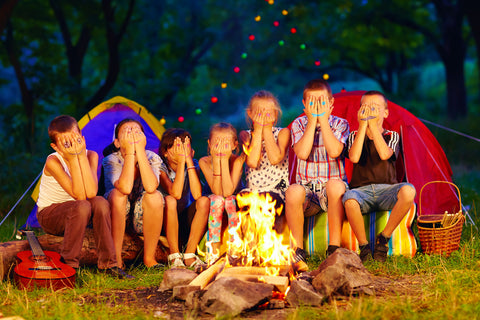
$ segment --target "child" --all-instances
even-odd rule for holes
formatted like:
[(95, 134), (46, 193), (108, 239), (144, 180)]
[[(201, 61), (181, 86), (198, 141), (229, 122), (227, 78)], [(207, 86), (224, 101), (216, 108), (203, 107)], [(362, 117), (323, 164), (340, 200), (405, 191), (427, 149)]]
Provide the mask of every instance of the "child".
[(44, 231), (51, 234), (64, 236), (61, 251), (62, 260), (68, 265), (75, 268), (79, 268), (79, 257), (82, 247), (86, 227), (92, 222), (98, 258), (97, 267), (109, 274), (122, 278), (131, 278), (122, 269), (118, 268), (111, 231), (111, 215), (109, 203), (102, 196), (96, 196), (98, 187), (97, 182), (97, 176), (98, 156), (96, 152), (86, 149), (85, 139), (81, 134), (77, 121), (72, 117), (65, 115), (61, 115), (52, 120), (48, 129), (48, 133), (51, 140), (51, 146), (56, 152), (49, 155), (43, 168), (38, 201), (38, 220)]
[[(198, 174), (198, 162), (193, 158), (194, 152), (191, 147), (191, 135), (183, 129), (171, 128), (164, 132), (161, 141), (159, 153), (163, 161), (160, 173), (160, 188), (165, 197), (166, 205), (166, 234), (169, 245), (170, 252), (168, 259), (171, 267), (200, 267), (205, 263), (195, 254), (197, 246), (205, 232), (209, 209), (209, 199), (202, 195), (202, 188)], [(179, 237), (179, 220), (180, 220), (182, 244), (186, 244), (184, 255), (180, 254)], [(194, 201), (191, 204), (191, 197)]]
[(353, 164), (353, 169), (350, 188), (343, 197), (343, 202), (348, 220), (359, 242), (361, 260), (365, 261), (372, 258), (372, 253), (366, 237), (362, 215), (377, 210), (392, 210), (391, 214), (384, 229), (377, 237), (374, 249), (373, 258), (382, 262), (386, 260), (388, 251), (387, 244), (393, 232), (412, 206), (416, 194), (414, 186), (408, 183), (398, 183), (396, 173), (395, 162), (399, 153), (399, 142), (400, 138), (397, 132), (387, 130), (383, 128), (383, 120), (389, 116), (387, 100), (381, 91), (368, 91), (362, 97), (358, 117), (359, 129), (350, 133), (347, 145), (348, 155)]
[(246, 161), (247, 166), (246, 173), (247, 188), (240, 192), (250, 192), (255, 190), (262, 194), (269, 194), (276, 203), (277, 208), (284, 205), (285, 196), (285, 192), (289, 185), (288, 168), (288, 155), (287, 150), (290, 140), (290, 130), (287, 128), (274, 127), (281, 115), (281, 109), (278, 101), (272, 93), (263, 90), (254, 94), (250, 100), (247, 109), (247, 121), (251, 123), (252, 130), (240, 132), (240, 139), (242, 143), (248, 150)]
[(243, 166), (245, 159), (244, 155), (238, 156), (233, 152), (238, 148), (237, 130), (230, 124), (222, 122), (212, 126), (210, 130), (208, 145), (210, 155), (201, 158), (199, 162), (200, 167), (207, 181), (212, 193), (209, 197), (210, 201), (210, 212), (208, 222), (208, 233), (207, 242), (211, 244), (211, 252), (209, 256), (209, 263), (215, 262), (219, 255), (223, 214), (224, 210), (227, 212), (229, 228), (236, 227), (239, 221), (237, 213), (237, 208), (235, 194), (240, 184)]
[(334, 99), (329, 85), (324, 79), (310, 80), (304, 87), (303, 95), (304, 115), (295, 119), (291, 127), (292, 145), (297, 158), (296, 184), (291, 185), (286, 192), (286, 217), (296, 248), (293, 259), (294, 269), (299, 272), (309, 269), (305, 262), (306, 256), (303, 246), (303, 238), (304, 218), (317, 214), (322, 211), (327, 211), (328, 218), (329, 244), (326, 255), (330, 255), (340, 246), (342, 225), (345, 213), (341, 200), (347, 186), (342, 152), (349, 133), (349, 126), (347, 120), (331, 115)]
[(162, 195), (157, 189), (159, 183), (158, 178), (162, 161), (154, 152), (145, 149), (146, 139), (141, 123), (133, 119), (124, 119), (115, 127), (114, 152), (104, 158), (103, 163), (106, 191), (105, 196), (110, 202), (112, 213), (112, 233), (114, 241), (118, 265), (123, 266), (122, 249), (127, 217), (131, 219), (135, 232), (144, 235), (144, 250), (143, 263), (148, 268), (159, 268), (164, 266), (156, 261), (155, 254), (162, 226), (164, 201)]

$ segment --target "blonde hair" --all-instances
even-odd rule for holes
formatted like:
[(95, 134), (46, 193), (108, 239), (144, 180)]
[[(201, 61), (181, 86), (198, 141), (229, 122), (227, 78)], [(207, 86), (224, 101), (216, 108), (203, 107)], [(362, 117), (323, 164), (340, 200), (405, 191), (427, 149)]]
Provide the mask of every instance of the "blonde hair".
[[(260, 99), (271, 100), (274, 104), (274, 109), (276, 112), (276, 119), (274, 125), (276, 125), (281, 117), (282, 115), (282, 111), (278, 100), (274, 94), (266, 90), (261, 90), (257, 92), (250, 98), (246, 111), (247, 110), (252, 110), (253, 104), (255, 100)], [(246, 120), (250, 127), (252, 127), (253, 123), (247, 113), (246, 118)]]

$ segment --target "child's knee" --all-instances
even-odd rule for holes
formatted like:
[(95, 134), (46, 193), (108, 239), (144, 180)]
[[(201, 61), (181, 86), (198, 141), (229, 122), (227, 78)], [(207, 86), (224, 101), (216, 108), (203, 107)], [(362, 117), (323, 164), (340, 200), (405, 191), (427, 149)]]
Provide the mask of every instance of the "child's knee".
[(348, 213), (350, 212), (354, 212), (356, 210), (360, 210), (360, 206), (356, 199), (349, 199), (345, 201), (344, 204), (345, 211)]
[(285, 196), (285, 202), (292, 203), (303, 203), (305, 199), (306, 192), (303, 186), (298, 184), (293, 184), (295, 185), (290, 185), (286, 191)]
[(196, 207), (197, 211), (202, 210), (208, 209), (210, 205), (210, 200), (208, 197), (204, 196), (203, 196), (196, 200)]
[(341, 180), (336, 179), (332, 179), (327, 182), (325, 187), (326, 189), (327, 195), (328, 197), (332, 197), (341, 198), (344, 194), (346, 190), (346, 188), (345, 183)]
[(71, 212), (71, 217), (77, 221), (89, 221), (92, 211), (92, 207), (89, 201), (87, 200), (77, 200), (76, 202), (75, 200), (75, 205), (70, 212)]
[(409, 185), (406, 185), (401, 188), (400, 189), (398, 193), (398, 199), (401, 199), (405, 201), (406, 202), (413, 202), (415, 198), (416, 194), (416, 189)]

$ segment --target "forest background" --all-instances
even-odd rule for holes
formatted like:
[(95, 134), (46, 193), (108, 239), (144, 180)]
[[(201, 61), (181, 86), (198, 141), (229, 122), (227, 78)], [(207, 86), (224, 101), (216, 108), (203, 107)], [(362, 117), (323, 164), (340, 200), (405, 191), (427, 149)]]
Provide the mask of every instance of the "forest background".
[[(220, 121), (231, 122), (239, 130), (246, 128), (244, 112), (250, 96), (260, 89), (269, 90), (278, 96), (284, 112), (281, 125), (285, 126), (302, 112), (301, 96), (304, 84), (310, 79), (322, 77), (328, 78), (334, 92), (373, 89), (382, 90), (390, 100), (404, 107), (418, 117), (478, 138), (480, 114), (480, 82), (479, 78), (480, 28), (480, 10), (475, 0), (390, 0), (328, 0), (316, 1), (282, 0), (217, 1), (209, 0), (174, 1), (122, 0), (93, 0), (71, 1), (49, 0), (0, 0), (0, 220), (4, 217), (39, 173), (50, 150), (46, 127), (53, 117), (60, 114), (69, 114), (79, 119), (94, 106), (118, 94), (140, 103), (160, 119), (165, 118), (165, 127), (183, 127), (192, 133), (197, 158), (206, 154), (209, 126)], [(453, 168), (455, 183), (460, 187), (466, 205), (476, 214), (475, 204), (480, 198), (479, 142), (427, 123), (442, 146)], [(6, 224), (9, 229), (23, 224), (34, 203), (31, 199), (22, 201)]]

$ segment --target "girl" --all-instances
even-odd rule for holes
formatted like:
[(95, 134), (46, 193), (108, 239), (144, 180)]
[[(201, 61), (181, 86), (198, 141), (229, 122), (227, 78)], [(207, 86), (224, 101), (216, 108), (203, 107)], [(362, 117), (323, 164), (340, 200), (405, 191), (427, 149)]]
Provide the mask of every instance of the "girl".
[[(194, 152), (191, 147), (191, 136), (186, 130), (175, 128), (169, 128), (162, 136), (159, 154), (164, 161), (160, 171), (160, 188), (165, 197), (166, 209), (166, 234), (170, 250), (168, 258), (171, 267), (193, 267), (204, 264), (195, 253), (198, 244), (205, 232), (209, 209), (209, 199), (202, 195), (202, 189), (198, 174), (198, 162), (193, 158)], [(182, 243), (186, 243), (185, 254), (180, 254), (179, 237), (179, 219), (182, 227), (181, 232)], [(190, 198), (194, 200), (191, 204)]]
[(236, 202), (234, 193), (238, 188), (242, 173), (243, 164), (245, 160), (245, 155), (237, 156), (234, 152), (238, 147), (237, 131), (231, 124), (222, 122), (214, 125), (211, 127), (208, 143), (208, 148), (210, 155), (200, 159), (199, 163), (202, 171), (212, 192), (210, 196), (210, 212), (208, 222), (208, 231), (207, 242), (211, 244), (211, 252), (209, 258), (209, 263), (214, 262), (219, 256), (221, 232), (222, 227), (223, 211), (226, 210), (228, 217), (229, 228), (234, 227), (238, 224), (238, 219)]
[[(288, 154), (287, 149), (290, 142), (290, 130), (286, 128), (275, 127), (281, 114), (281, 109), (278, 101), (274, 95), (267, 91), (261, 90), (253, 95), (249, 102), (246, 112), (247, 118), (247, 122), (250, 123), (251, 129), (240, 133), (240, 139), (248, 154), (246, 161), (247, 165), (246, 170), (246, 176), (247, 188), (240, 192), (247, 192), (256, 191), (260, 194), (269, 194), (276, 203), (277, 207), (283, 205), (285, 200), (285, 192), (289, 185), (288, 172)], [(276, 220), (276, 229), (279, 233), (282, 226), (277, 224), (280, 222)]]
[(118, 266), (123, 267), (123, 261), (121, 255), (126, 223), (126, 217), (130, 216), (135, 231), (144, 236), (144, 255), (143, 259), (145, 266), (158, 268), (163, 266), (156, 261), (155, 254), (162, 226), (164, 201), (162, 195), (157, 189), (159, 183), (158, 178), (162, 161), (154, 152), (145, 149), (146, 139), (141, 123), (132, 119), (123, 119), (115, 129), (115, 139), (112, 146), (114, 152), (104, 158), (103, 163), (105, 182), (105, 196), (110, 202), (112, 214), (112, 231)]

